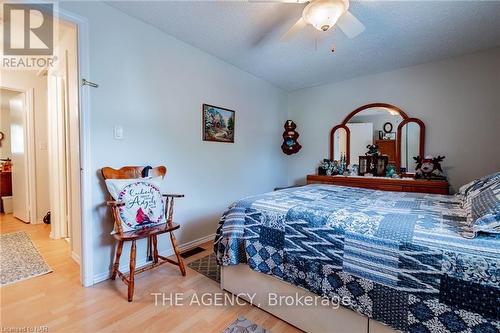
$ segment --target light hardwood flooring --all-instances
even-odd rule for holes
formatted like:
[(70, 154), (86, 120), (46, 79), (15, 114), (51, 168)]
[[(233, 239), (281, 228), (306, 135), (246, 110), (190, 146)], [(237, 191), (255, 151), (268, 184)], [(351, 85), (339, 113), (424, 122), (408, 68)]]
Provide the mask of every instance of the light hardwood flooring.
[[(155, 306), (153, 293), (184, 293), (184, 298), (189, 300), (193, 294), (220, 292), (219, 284), (187, 267), (187, 277), (181, 276), (177, 267), (168, 265), (140, 274), (136, 277), (134, 302), (130, 303), (126, 300), (126, 287), (120, 280), (103, 282), (88, 288), (83, 288), (79, 281), (79, 267), (70, 257), (68, 243), (64, 240), (49, 240), (50, 226), (44, 224), (28, 225), (9, 215), (0, 214), (0, 234), (25, 230), (54, 272), (0, 288), (0, 315), (1, 331), (14, 331), (8, 328), (25, 328), (40, 327), (50, 332), (209, 332), (220, 333), (238, 317), (243, 316), (252, 321), (275, 333), (283, 333), (301, 332), (298, 329), (259, 309), (248, 304), (229, 306)], [(189, 258), (186, 263), (207, 255), (211, 250), (211, 242), (203, 245), (206, 251)], [(122, 258), (123, 262), (129, 258)]]

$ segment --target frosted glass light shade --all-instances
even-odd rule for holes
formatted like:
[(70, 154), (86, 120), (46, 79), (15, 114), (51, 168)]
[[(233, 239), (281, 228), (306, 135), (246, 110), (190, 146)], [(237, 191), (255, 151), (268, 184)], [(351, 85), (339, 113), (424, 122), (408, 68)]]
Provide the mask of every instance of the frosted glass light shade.
[(342, 15), (348, 10), (349, 4), (348, 0), (316, 0), (313, 1), (305, 7), (302, 16), (305, 21), (313, 26), (317, 29), (321, 31), (326, 31), (332, 27), (333, 27), (340, 17)]

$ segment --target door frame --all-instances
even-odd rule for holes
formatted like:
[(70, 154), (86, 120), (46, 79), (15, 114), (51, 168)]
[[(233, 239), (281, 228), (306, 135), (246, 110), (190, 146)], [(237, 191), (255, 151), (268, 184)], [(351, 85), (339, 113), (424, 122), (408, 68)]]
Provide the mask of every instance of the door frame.
[[(75, 24), (77, 29), (78, 66), (79, 100), (79, 117), (80, 125), (79, 132), (80, 138), (79, 147), (80, 181), (81, 185), (80, 190), (80, 234), (81, 246), (80, 267), (80, 281), (84, 287), (92, 286), (94, 282), (93, 257), (93, 228), (92, 223), (93, 219), (92, 198), (92, 183), (93, 179), (91, 171), (91, 137), (90, 114), (90, 100), (89, 87), (81, 84), (83, 78), (89, 78), (90, 71), (89, 43), (89, 24), (88, 19), (84, 17), (60, 8), (60, 4), (53, 7), (53, 13), (54, 17)], [(30, 106), (32, 107), (34, 94), (30, 91)], [(23, 0), (20, 2), (27, 2), (29, 1)]]
[(37, 223), (37, 217), (36, 186), (36, 166), (34, 126), (34, 114), (33, 107), (34, 89), (25, 89), (21, 87), (6, 85), (0, 85), (0, 88), (24, 94), (23, 104), (25, 125), (24, 131), (26, 155), (25, 153), (26, 170), (25, 174), (28, 193), (28, 209), (29, 219), (28, 223), (34, 224)]
[(81, 84), (83, 78), (89, 78), (89, 24), (86, 18), (62, 9), (58, 6), (54, 6), (54, 16), (64, 21), (70, 22), (76, 25), (77, 31), (78, 66), (79, 98), (79, 111), (80, 129), (79, 127), (80, 141), (79, 159), (80, 165), (80, 232), (81, 247), (80, 266), (80, 281), (85, 288), (94, 284), (93, 257), (92, 193), (91, 154), (90, 100), (89, 87)]

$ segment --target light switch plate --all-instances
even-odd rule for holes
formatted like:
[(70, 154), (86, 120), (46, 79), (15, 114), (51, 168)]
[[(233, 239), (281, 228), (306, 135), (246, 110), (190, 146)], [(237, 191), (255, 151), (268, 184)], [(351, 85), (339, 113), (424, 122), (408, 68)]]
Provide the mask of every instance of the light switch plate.
[(116, 140), (120, 140), (124, 138), (124, 133), (123, 126), (121, 125), (115, 125), (114, 130), (114, 137)]

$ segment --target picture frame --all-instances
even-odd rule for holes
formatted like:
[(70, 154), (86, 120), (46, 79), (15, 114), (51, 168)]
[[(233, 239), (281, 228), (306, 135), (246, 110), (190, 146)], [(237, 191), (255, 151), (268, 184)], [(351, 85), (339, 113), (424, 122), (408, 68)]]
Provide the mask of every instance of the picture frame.
[(396, 140), (396, 132), (390, 132), (388, 133), (384, 133), (384, 140)]
[(373, 174), (378, 177), (382, 177), (386, 176), (386, 174), (388, 163), (388, 156), (378, 156), (374, 157), (375, 162), (374, 163), (374, 167)]
[(371, 157), (369, 156), (359, 156), (359, 161), (358, 174), (359, 176), (363, 176), (367, 173), (370, 173), (370, 169)]
[(219, 142), (226, 143), (234, 143), (235, 133), (235, 111), (230, 109), (225, 108), (208, 104), (202, 104), (202, 137), (203, 141)]

